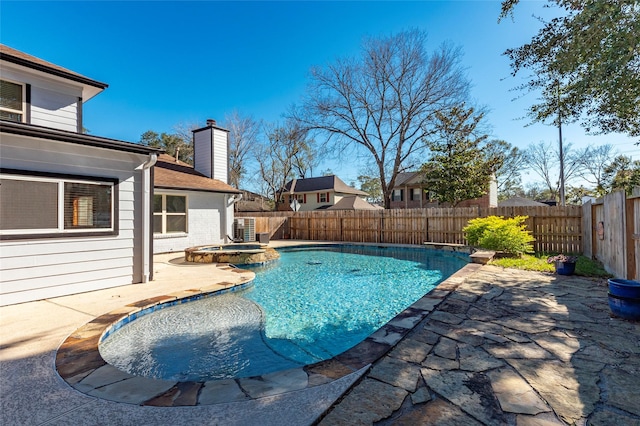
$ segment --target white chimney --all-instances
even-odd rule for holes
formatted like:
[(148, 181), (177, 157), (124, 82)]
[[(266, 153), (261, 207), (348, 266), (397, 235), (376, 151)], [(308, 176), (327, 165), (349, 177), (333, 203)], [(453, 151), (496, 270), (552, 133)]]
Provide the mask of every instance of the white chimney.
[(229, 131), (216, 125), (216, 121), (212, 119), (207, 119), (207, 126), (193, 131), (194, 159), (194, 166), (195, 170), (210, 178), (217, 179), (228, 184), (228, 135)]

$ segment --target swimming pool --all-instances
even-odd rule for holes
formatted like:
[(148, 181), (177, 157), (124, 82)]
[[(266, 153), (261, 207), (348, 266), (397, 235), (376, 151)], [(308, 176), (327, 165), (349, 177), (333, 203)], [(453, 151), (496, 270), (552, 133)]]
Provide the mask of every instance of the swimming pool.
[(132, 374), (163, 379), (200, 381), (254, 376), (309, 364), (333, 357), (358, 343), (467, 263), (467, 257), (425, 249), (391, 248), (356, 246), (327, 246), (281, 250), (281, 260), (256, 269), (254, 285), (241, 292), (208, 298), (160, 310), (139, 318), (116, 331), (100, 344), (100, 353), (107, 362)]

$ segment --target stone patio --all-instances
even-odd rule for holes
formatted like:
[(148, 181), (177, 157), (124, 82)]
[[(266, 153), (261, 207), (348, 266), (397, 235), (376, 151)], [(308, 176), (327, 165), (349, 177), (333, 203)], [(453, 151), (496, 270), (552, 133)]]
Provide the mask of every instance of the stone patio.
[(640, 425), (640, 323), (611, 318), (608, 307), (606, 280), (593, 280), (576, 277), (565, 277), (485, 266), (454, 289), (434, 311), (411, 331), (391, 352), (374, 364), (365, 377), (328, 411), (319, 425), (552, 425), (557, 424)]
[[(313, 425), (551, 425), (555, 424), (640, 425), (640, 324), (610, 317), (606, 281), (511, 270), (472, 264), (472, 274), (450, 278), (357, 347), (328, 363), (324, 376), (336, 375), (335, 381), (294, 391), (245, 400), (246, 393), (238, 394), (238, 402), (229, 402), (229, 390), (225, 386), (176, 389), (175, 393), (160, 393), (152, 403), (140, 405), (111, 401), (79, 392), (59, 377), (53, 365), (59, 345), (79, 328), (103, 314), (141, 300), (210, 286), (217, 282), (242, 282), (240, 274), (218, 269), (213, 265), (180, 265), (167, 256), (156, 258), (156, 280), (148, 284), (128, 286), (0, 308), (0, 421), (4, 424), (138, 424)], [(177, 394), (195, 398), (196, 392), (202, 405), (166, 407)], [(106, 374), (111, 382), (118, 372), (96, 369), (96, 381)], [(358, 372), (337, 374), (344, 365)], [(272, 384), (246, 382), (247, 390), (254, 386)], [(281, 386), (280, 377), (273, 385)], [(297, 376), (286, 381), (300, 381)]]

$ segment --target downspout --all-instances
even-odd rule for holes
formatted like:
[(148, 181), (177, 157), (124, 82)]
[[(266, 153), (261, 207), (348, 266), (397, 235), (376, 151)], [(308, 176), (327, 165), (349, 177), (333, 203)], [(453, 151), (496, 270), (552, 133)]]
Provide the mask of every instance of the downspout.
[(148, 283), (152, 277), (153, 260), (152, 259), (153, 254), (152, 252), (153, 236), (151, 232), (151, 225), (153, 218), (153, 213), (151, 207), (151, 198), (153, 194), (153, 186), (151, 168), (156, 164), (158, 156), (157, 153), (150, 153), (147, 161), (142, 164), (143, 204), (143, 229), (142, 242), (143, 246), (142, 253), (143, 260), (142, 283)]

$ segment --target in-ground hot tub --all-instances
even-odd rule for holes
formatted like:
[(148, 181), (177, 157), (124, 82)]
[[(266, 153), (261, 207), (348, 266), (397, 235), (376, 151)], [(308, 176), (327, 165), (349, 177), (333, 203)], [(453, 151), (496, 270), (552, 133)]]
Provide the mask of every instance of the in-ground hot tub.
[(274, 249), (265, 244), (253, 243), (244, 243), (242, 244), (229, 244), (198, 246), (185, 249), (185, 261), (200, 263), (229, 263), (237, 265), (259, 264), (271, 261), (280, 257), (279, 253)]

